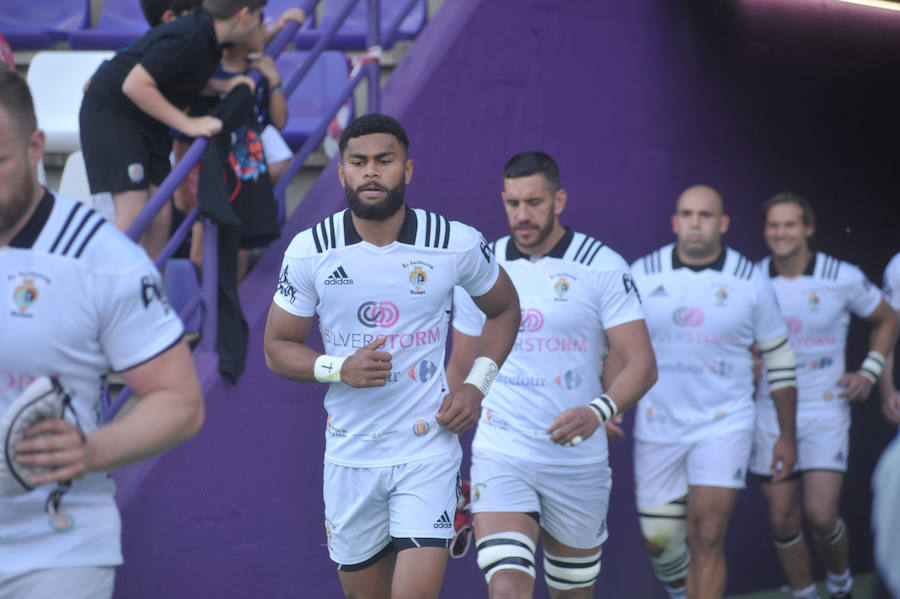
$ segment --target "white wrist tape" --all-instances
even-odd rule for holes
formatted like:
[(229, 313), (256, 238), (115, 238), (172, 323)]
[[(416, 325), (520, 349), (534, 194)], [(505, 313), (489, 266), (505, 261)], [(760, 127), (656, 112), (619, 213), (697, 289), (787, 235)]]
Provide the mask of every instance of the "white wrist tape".
[(858, 372), (873, 384), (875, 384), (877, 380), (881, 375), (885, 360), (884, 356), (875, 350), (869, 351), (866, 357), (863, 361)]
[(617, 405), (608, 395), (604, 394), (597, 398), (596, 398), (587, 405), (594, 410), (600, 424), (604, 424), (603, 423), (617, 414)]
[(490, 358), (484, 356), (480, 356), (475, 359), (472, 367), (464, 383), (473, 385), (479, 389), (484, 396), (486, 396), (494, 379), (499, 371), (498, 365)]
[(346, 358), (342, 357), (338, 357), (322, 354), (316, 360), (314, 366), (314, 377), (317, 382), (336, 383), (341, 381), (340, 375), (342, 365)]

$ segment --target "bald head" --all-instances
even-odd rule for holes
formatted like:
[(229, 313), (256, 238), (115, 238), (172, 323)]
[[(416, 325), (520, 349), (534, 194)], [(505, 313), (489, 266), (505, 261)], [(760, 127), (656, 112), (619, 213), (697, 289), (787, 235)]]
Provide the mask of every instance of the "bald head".
[(702, 184), (692, 186), (686, 189), (680, 194), (676, 204), (676, 212), (681, 208), (683, 201), (694, 201), (699, 202), (708, 207), (715, 210), (719, 214), (724, 214), (724, 203), (721, 194), (713, 188)]
[(728, 230), (729, 218), (724, 213), (722, 196), (714, 189), (704, 185), (695, 185), (687, 189), (679, 196), (676, 206), (676, 211), (672, 218), (673, 231), (677, 237), (677, 249), (679, 258), (686, 264), (701, 265), (715, 261), (722, 250), (721, 236)]

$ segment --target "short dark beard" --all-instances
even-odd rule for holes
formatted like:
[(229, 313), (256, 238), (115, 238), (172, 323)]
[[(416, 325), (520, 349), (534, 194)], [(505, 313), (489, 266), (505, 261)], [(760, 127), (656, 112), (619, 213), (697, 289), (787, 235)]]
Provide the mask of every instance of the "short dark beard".
[(9, 196), (5, 199), (8, 201), (0, 205), (0, 234), (4, 234), (13, 229), (22, 219), (31, 206), (35, 191), (35, 183), (31, 177), (31, 173), (26, 171), (23, 175), (22, 179), (13, 185), (13, 189), (9, 190)]
[[(345, 184), (345, 192), (351, 212), (360, 219), (379, 221), (386, 220), (398, 212), (404, 206), (405, 190), (405, 181), (401, 180), (394, 188), (389, 189), (377, 183), (367, 183), (354, 190)], [(373, 185), (386, 192), (386, 196), (383, 201), (375, 204), (365, 204), (360, 198), (361, 188)]]

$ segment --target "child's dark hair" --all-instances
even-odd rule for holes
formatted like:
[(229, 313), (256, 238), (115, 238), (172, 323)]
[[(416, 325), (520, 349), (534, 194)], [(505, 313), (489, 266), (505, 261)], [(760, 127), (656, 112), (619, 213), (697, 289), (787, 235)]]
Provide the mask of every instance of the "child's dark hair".
[(166, 11), (171, 10), (178, 16), (198, 9), (203, 5), (203, 0), (140, 0), (142, 10), (147, 21), (152, 28), (162, 24), (162, 17)]
[(378, 113), (371, 113), (358, 117), (350, 122), (341, 135), (339, 143), (339, 149), (342, 156), (350, 139), (377, 133), (386, 133), (394, 136), (408, 154), (409, 142), (407, 134), (401, 124), (392, 117)]
[(215, 19), (227, 19), (238, 13), (242, 8), (246, 7), (253, 11), (262, 8), (267, 4), (266, 0), (203, 0), (202, 4), (203, 8), (211, 14)]

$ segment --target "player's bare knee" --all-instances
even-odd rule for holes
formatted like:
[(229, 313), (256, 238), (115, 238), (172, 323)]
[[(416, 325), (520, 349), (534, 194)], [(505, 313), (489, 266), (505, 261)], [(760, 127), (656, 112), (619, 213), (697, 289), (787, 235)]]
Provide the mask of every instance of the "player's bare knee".
[(591, 555), (582, 557), (565, 557), (549, 554), (545, 549), (543, 562), (545, 573), (545, 582), (549, 588), (559, 591), (575, 591), (581, 589), (588, 589), (593, 586), (601, 570), (601, 557), (602, 549)]
[(825, 519), (815, 522), (810, 518), (810, 526), (813, 536), (817, 542), (828, 545), (834, 544), (841, 540), (846, 531), (845, 523), (841, 517), (834, 517), (831, 519)]
[(639, 518), (642, 535), (651, 557), (651, 564), (658, 579), (664, 582), (680, 581), (686, 577), (691, 555), (687, 542), (686, 506), (683, 501), (676, 501), (664, 505), (639, 509)]
[(722, 549), (727, 523), (717, 515), (705, 515), (698, 518), (691, 526), (690, 544), (693, 552), (697, 554), (711, 552), (716, 552)]
[(789, 537), (795, 535), (802, 526), (802, 513), (798, 510), (792, 510), (790, 511), (782, 511), (770, 514), (770, 522), (773, 535), (777, 538)]
[[(492, 585), (492, 580), (496, 574), (506, 571), (516, 571), (524, 573), (533, 579), (535, 575), (535, 543), (527, 535), (513, 531), (509, 531), (486, 536), (477, 541), (476, 546), (478, 551), (477, 562), (484, 574), (493, 596), (496, 584)], [(503, 581), (503, 586), (507, 585), (508, 580), (516, 581), (516, 577), (502, 576), (497, 582)]]

